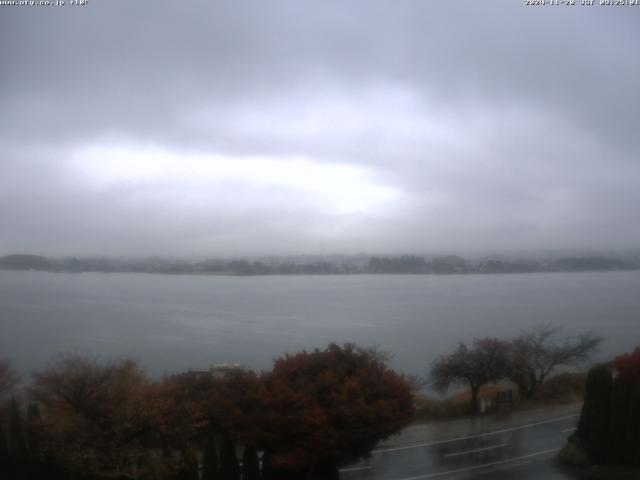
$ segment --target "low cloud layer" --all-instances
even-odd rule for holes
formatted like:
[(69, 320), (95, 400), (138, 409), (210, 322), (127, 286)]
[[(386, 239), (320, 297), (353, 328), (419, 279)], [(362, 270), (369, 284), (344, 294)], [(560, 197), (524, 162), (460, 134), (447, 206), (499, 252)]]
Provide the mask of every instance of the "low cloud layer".
[(639, 120), (640, 59), (638, 55), (640, 7), (524, 7), (523, 2), (255, 1), (203, 2), (92, 0), (85, 7), (0, 7), (1, 66), (0, 110), (5, 120), (0, 135), (0, 254), (21, 251), (58, 255), (244, 255), (269, 253), (454, 252), (547, 249), (610, 249), (638, 247), (640, 236), (636, 210), (640, 203)]

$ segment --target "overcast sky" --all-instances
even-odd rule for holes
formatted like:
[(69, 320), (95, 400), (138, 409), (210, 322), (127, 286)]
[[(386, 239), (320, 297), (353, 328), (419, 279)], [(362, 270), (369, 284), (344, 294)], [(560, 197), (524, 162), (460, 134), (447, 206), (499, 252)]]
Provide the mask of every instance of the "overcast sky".
[(56, 7), (0, 6), (0, 226), (0, 253), (29, 252), (51, 255), (236, 255), (306, 253), (461, 253), (505, 250), (634, 248), (640, 244), (640, 7), (525, 7), (523, 1), (326, 1), (197, 1), (89, 0), (88, 5)]

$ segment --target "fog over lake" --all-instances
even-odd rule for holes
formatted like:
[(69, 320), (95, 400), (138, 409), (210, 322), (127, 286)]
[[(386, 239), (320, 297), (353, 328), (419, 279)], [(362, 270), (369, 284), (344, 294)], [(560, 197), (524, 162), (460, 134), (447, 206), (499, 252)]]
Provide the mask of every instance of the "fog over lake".
[(512, 336), (533, 325), (548, 322), (564, 326), (567, 335), (591, 330), (606, 337), (599, 358), (632, 349), (640, 337), (640, 272), (483, 275), (390, 275), (242, 277), (83, 273), (75, 274), (0, 271), (0, 356), (10, 357), (23, 372), (43, 367), (53, 353), (71, 351), (107, 358), (115, 356), (132, 356), (152, 373), (173, 372), (223, 362), (240, 363), (256, 369), (268, 369), (274, 357), (335, 342), (353, 341), (363, 345), (378, 344), (395, 354), (391, 365), (406, 373), (424, 375), (431, 360), (453, 348), (458, 341), (469, 341), (478, 336)]

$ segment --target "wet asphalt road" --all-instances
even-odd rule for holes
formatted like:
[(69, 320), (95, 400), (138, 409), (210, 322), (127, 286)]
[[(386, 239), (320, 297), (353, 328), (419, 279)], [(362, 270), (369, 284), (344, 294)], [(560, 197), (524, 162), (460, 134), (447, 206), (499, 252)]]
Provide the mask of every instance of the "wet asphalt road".
[(348, 466), (340, 472), (340, 479), (345, 480), (419, 480), (426, 479), (451, 480), (455, 479), (526, 480), (564, 480), (576, 478), (558, 468), (551, 460), (575, 428), (579, 415), (570, 415), (531, 424), (507, 428), (479, 435), (474, 435), (446, 441), (433, 442), (375, 451), (368, 460)]

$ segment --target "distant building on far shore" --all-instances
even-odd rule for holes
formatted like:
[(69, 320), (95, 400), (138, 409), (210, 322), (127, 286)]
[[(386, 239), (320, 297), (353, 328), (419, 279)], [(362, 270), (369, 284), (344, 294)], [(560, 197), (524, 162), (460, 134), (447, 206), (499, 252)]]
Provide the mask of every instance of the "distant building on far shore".
[(224, 363), (210, 365), (209, 369), (189, 369), (188, 374), (198, 378), (209, 377), (217, 379), (225, 378), (227, 376), (231, 374), (238, 373), (248, 370), (248, 368), (240, 364)]

